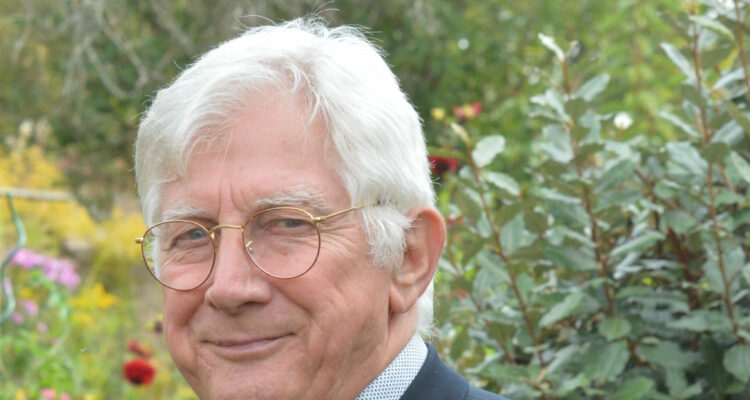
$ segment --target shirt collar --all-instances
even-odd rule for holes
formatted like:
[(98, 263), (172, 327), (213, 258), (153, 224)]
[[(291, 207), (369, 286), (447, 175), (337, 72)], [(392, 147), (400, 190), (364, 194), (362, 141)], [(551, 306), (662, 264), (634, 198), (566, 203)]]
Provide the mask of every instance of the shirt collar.
[(396, 400), (400, 399), (419, 372), (427, 356), (428, 350), (426, 345), (419, 334), (415, 334), (393, 361), (376, 379), (371, 382), (355, 400)]

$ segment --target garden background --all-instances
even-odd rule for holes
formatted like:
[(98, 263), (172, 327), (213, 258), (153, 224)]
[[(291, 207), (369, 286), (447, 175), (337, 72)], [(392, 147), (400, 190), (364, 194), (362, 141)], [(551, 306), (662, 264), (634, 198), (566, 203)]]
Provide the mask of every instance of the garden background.
[(747, 0), (412, 1), (386, 0), (364, 6), (360, 1), (210, 1), (186, 0), (102, 1), (0, 0), (0, 187), (50, 191), (28, 200), (21, 194), (0, 206), (0, 251), (10, 256), (19, 238), (15, 222), (22, 220), (27, 241), (2, 271), (0, 342), (0, 399), (189, 399), (193, 395), (171, 364), (160, 334), (160, 293), (143, 266), (134, 239), (143, 232), (132, 176), (132, 146), (140, 117), (151, 96), (199, 54), (248, 27), (316, 12), (335, 25), (343, 23), (367, 26), (424, 120), (440, 207), (448, 223), (448, 243), (439, 267), (436, 290), (436, 345), (446, 360), (474, 383), (512, 398), (718, 399), (750, 397), (750, 190), (750, 127)]

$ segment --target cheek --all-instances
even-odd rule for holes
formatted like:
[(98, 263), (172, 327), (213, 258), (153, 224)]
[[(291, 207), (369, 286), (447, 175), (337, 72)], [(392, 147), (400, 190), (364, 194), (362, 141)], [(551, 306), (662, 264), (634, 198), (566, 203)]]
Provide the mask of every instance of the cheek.
[(191, 353), (189, 324), (192, 317), (196, 312), (202, 301), (202, 297), (199, 292), (186, 292), (188, 293), (175, 292), (168, 289), (164, 289), (163, 300), (163, 323), (165, 340), (170, 353), (173, 359), (180, 369), (187, 367), (187, 361), (193, 358)]

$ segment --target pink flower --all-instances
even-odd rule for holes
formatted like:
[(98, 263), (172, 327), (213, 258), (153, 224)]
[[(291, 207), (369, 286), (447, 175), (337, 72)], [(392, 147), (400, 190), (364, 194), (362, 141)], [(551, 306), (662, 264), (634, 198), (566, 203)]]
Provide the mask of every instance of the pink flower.
[(48, 331), (48, 327), (46, 323), (42, 321), (41, 321), (37, 323), (37, 331), (40, 333), (45, 333)]
[(11, 260), (11, 262), (22, 267), (22, 268), (29, 269), (36, 266), (40, 265), (43, 261), (45, 257), (28, 249), (23, 248), (16, 252)]
[(27, 315), (32, 316), (32, 317), (38, 315), (39, 309), (37, 303), (31, 300), (24, 300), (22, 304), (23, 307)]
[(76, 271), (74, 266), (69, 261), (45, 256), (27, 249), (21, 249), (16, 253), (12, 259), (13, 263), (20, 266), (25, 269), (29, 269), (37, 267), (41, 268), (46, 277), (51, 280), (63, 285), (72, 290), (76, 288), (80, 282), (80, 277)]
[(56, 391), (50, 388), (46, 388), (41, 390), (40, 395), (42, 399), (47, 400), (55, 400), (56, 396)]
[(14, 323), (18, 325), (22, 324), (25, 320), (25, 318), (22, 314), (13, 312), (10, 316), (10, 320)]
[(59, 400), (72, 400), (72, 397), (67, 393), (61, 393), (60, 396)]

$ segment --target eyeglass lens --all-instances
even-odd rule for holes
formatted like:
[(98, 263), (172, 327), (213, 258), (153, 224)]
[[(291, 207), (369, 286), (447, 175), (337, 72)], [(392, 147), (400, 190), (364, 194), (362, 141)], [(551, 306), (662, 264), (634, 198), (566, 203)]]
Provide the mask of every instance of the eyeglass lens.
[[(320, 248), (320, 237), (318, 229), (310, 215), (300, 210), (289, 208), (276, 208), (260, 212), (253, 217), (244, 228), (243, 245), (255, 265), (270, 276), (283, 279), (293, 278), (302, 275), (310, 269), (317, 259)], [(142, 244), (142, 248), (144, 259), (152, 275), (163, 285), (176, 290), (189, 290), (197, 287), (207, 280), (214, 266), (216, 254), (215, 247), (220, 241), (221, 235), (217, 230), (214, 240), (210, 232), (197, 223), (186, 221), (168, 221), (154, 226), (146, 232)]]

